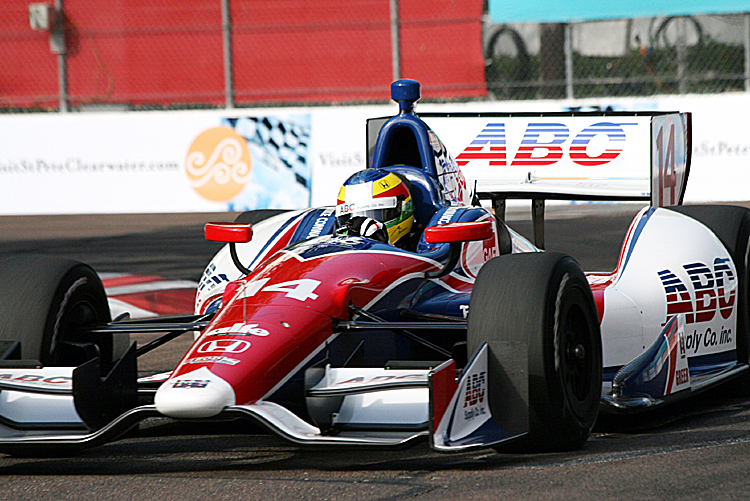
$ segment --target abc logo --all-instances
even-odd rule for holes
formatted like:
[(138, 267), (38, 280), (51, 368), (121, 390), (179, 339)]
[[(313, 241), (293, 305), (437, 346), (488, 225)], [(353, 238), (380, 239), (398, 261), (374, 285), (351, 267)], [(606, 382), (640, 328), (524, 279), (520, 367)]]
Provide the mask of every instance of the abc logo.
[(223, 202), (231, 200), (241, 192), (249, 180), (251, 171), (251, 159), (246, 140), (232, 129), (225, 127), (216, 127), (207, 130), (198, 135), (192, 143), (186, 156), (185, 169), (191, 186), (199, 195), (208, 200), (216, 202)]

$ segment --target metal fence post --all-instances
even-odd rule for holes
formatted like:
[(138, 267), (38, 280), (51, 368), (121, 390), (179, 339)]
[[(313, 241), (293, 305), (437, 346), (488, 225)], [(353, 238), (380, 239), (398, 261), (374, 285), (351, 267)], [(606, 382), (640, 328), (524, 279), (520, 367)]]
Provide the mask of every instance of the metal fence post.
[(685, 79), (686, 75), (686, 62), (687, 26), (686, 28), (687, 20), (686, 16), (680, 16), (677, 21), (677, 41), (676, 46), (677, 52), (677, 69), (678, 91), (679, 94), (687, 94), (687, 83)]
[(223, 59), (225, 87), (225, 106), (229, 109), (234, 108), (233, 87), (232, 56), (231, 29), (231, 21), (229, 0), (221, 0), (222, 18)]
[(390, 0), (390, 20), (392, 63), (392, 75), (393, 81), (401, 79), (400, 56), (400, 44), (399, 29), (400, 31), (398, 0)]
[(57, 54), (58, 78), (59, 106), (59, 112), (64, 113), (68, 111), (67, 67), (66, 52), (65, 20), (63, 6), (63, 0), (54, 0), (55, 18), (54, 25), (50, 33), (50, 49), (53, 54)]
[(574, 85), (573, 81), (574, 77), (573, 58), (572, 24), (573, 23), (566, 23), (565, 26), (564, 54), (565, 54), (565, 70), (566, 92), (566, 97), (571, 100), (574, 96)]

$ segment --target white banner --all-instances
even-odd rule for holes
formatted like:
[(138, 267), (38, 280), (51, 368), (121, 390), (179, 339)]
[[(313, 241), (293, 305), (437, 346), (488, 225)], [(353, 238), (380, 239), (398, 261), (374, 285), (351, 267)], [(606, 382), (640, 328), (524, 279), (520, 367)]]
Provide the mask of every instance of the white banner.
[(145, 112), (141, 113), (107, 113), (7, 116), (0, 118), (0, 214), (31, 214), (196, 212), (264, 208), (304, 208), (311, 204), (310, 117), (308, 113), (281, 115), (226, 115), (214, 112)]
[[(32, 114), (0, 116), (0, 214), (147, 213), (176, 212), (200, 212), (265, 208), (296, 208), (334, 204), (341, 185), (350, 174), (366, 167), (366, 119), (395, 113), (396, 104), (382, 106), (154, 112)], [(750, 111), (750, 96), (742, 93), (716, 96), (665, 97), (651, 100), (488, 102), (441, 104), (418, 104), (417, 112), (474, 112), (559, 111), (592, 104), (621, 111), (689, 111), (693, 113), (693, 158), (684, 202), (743, 201), (750, 199), (750, 139), (741, 123)], [(517, 140), (508, 133), (508, 145)], [(456, 158), (462, 151), (450, 151)]]

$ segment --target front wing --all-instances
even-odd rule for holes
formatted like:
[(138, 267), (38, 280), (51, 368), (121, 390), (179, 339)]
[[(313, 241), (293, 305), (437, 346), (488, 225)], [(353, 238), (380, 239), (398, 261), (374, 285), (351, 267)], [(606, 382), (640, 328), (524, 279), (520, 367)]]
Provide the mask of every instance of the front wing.
[[(307, 389), (307, 398), (329, 405), (338, 402), (335, 414), (338, 422), (334, 429), (314, 426), (278, 404), (265, 401), (227, 407), (211, 420), (247, 419), (297, 445), (392, 447), (402, 447), (427, 438), (435, 450), (446, 452), (491, 446), (523, 435), (524, 431), (506, 432), (496, 424), (489, 402), (491, 379), (487, 373), (488, 346), (484, 343), (456, 381), (456, 364), (452, 359), (432, 369), (389, 370), (324, 368), (319, 381)], [(0, 381), (0, 452), (10, 454), (43, 454), (47, 452), (74, 451), (96, 446), (118, 439), (144, 419), (165, 418), (153, 405), (134, 405), (135, 384), (135, 349), (134, 345), (105, 378), (99, 378), (96, 360), (79, 367), (4, 369)], [(392, 417), (375, 422), (385, 411)], [(504, 412), (527, 412), (520, 409), (505, 408)], [(386, 408), (380, 408), (372, 402), (386, 402)]]

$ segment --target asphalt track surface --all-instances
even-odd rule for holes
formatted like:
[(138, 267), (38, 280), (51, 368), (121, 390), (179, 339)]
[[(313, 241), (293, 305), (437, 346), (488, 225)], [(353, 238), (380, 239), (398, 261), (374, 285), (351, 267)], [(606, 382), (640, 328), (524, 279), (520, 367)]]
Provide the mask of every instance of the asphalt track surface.
[[(741, 499), (750, 497), (750, 398), (722, 388), (656, 413), (636, 417), (600, 418), (594, 433), (582, 450), (570, 453), (523, 455), (500, 454), (487, 450), (445, 455), (432, 452), (425, 442), (400, 451), (300, 449), (242, 423), (185, 424), (167, 420), (148, 420), (133, 436), (69, 457), (23, 458), (0, 456), (0, 500), (113, 499), (213, 500), (230, 499), (363, 500), (590, 499)], [(198, 280), (202, 269), (219, 246), (202, 241), (202, 224), (219, 216), (203, 214), (194, 215), (128, 216), (0, 217), (0, 257), (31, 252), (73, 257), (89, 263), (98, 271), (156, 274), (169, 278)], [(621, 242), (632, 217), (632, 210), (576, 208), (575, 218), (561, 218), (551, 209), (546, 236), (547, 248), (572, 253), (588, 271), (614, 268)], [(145, 363), (151, 369), (169, 368), (187, 347), (189, 339), (181, 339)], [(530, 224), (510, 212), (510, 225), (530, 235)]]

